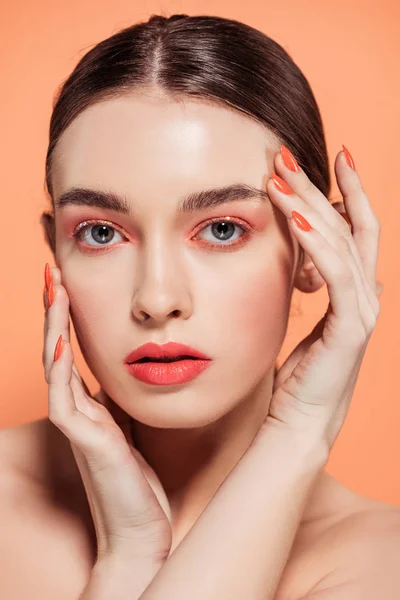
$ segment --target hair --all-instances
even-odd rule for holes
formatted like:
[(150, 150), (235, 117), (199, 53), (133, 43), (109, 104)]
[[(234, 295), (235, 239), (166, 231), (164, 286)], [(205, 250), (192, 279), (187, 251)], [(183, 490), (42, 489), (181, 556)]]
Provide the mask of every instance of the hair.
[(61, 135), (72, 121), (84, 110), (98, 101), (117, 97), (142, 88), (152, 88), (172, 99), (193, 97), (233, 108), (271, 130), (280, 142), (287, 146), (314, 185), (325, 195), (329, 194), (331, 185), (326, 144), (320, 112), (308, 81), (283, 47), (262, 32), (238, 21), (214, 16), (189, 16), (185, 14), (175, 14), (169, 17), (154, 14), (146, 21), (125, 28), (97, 44), (81, 58), (73, 71), (61, 86), (55, 98), (50, 122), (49, 143), (46, 158), (45, 185), (54, 203), (51, 177), (53, 152)]
[(331, 185), (326, 144), (320, 112), (308, 81), (284, 48), (259, 30), (238, 21), (214, 16), (189, 16), (185, 14), (175, 14), (169, 17), (152, 14), (148, 20), (125, 28), (97, 44), (80, 59), (73, 71), (61, 86), (53, 103), (46, 160), (45, 184), (54, 208), (54, 201), (51, 177), (53, 152), (61, 135), (72, 121), (88, 107), (100, 101), (149, 88), (172, 100), (193, 97), (235, 109), (267, 128), (291, 151), (313, 184), (325, 195), (329, 194)]

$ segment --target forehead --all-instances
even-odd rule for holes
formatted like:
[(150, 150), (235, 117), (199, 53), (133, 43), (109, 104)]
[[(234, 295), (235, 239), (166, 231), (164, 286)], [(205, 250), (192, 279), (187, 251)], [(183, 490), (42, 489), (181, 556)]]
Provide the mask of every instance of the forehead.
[(89, 107), (79, 114), (63, 133), (58, 142), (53, 155), (52, 183), (55, 197), (65, 189), (75, 185), (84, 185), (88, 187), (111, 187), (117, 191), (126, 191), (133, 187), (138, 194), (150, 185), (170, 185), (173, 181), (178, 185), (195, 187), (203, 184), (222, 185), (232, 182), (232, 178), (261, 186), (261, 178), (273, 170), (273, 156), (279, 149), (279, 141), (269, 130), (239, 111), (207, 101), (189, 98), (174, 100), (143, 94), (127, 94), (120, 97), (101, 101)]

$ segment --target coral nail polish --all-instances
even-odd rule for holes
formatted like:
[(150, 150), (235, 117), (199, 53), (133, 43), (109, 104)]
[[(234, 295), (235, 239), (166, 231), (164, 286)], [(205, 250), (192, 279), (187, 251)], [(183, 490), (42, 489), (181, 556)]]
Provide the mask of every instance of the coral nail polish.
[(46, 291), (48, 291), (51, 283), (52, 281), (52, 277), (50, 268), (48, 263), (46, 263), (45, 268), (45, 281)]
[(58, 339), (55, 347), (54, 356), (54, 361), (56, 361), (59, 357), (61, 354), (63, 348), (63, 344), (62, 335), (60, 335)]
[(354, 161), (348, 149), (342, 144), (342, 146), (347, 164), (354, 170), (356, 170)]
[(273, 181), (277, 189), (285, 194), (290, 195), (294, 193), (291, 189), (283, 179), (278, 176), (274, 173), (270, 176)]
[(54, 289), (53, 284), (51, 281), (50, 286), (48, 292), (48, 296), (49, 306), (51, 306), (54, 300)]
[(293, 155), (286, 146), (282, 145), (280, 147), (283, 161), (286, 167), (290, 170), (294, 172), (296, 172), (300, 170), (300, 168), (296, 160)]
[(293, 210), (292, 212), (292, 216), (298, 227), (304, 231), (310, 231), (312, 228), (308, 221), (299, 213), (298, 212)]

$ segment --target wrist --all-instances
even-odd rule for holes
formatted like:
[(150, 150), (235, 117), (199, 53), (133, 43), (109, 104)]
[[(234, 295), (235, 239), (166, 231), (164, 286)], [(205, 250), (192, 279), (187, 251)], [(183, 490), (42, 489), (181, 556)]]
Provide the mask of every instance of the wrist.
[(263, 423), (254, 441), (255, 445), (268, 446), (273, 446), (280, 449), (280, 455), (287, 454), (288, 459), (292, 462), (298, 463), (299, 467), (306, 471), (317, 472), (324, 468), (329, 459), (330, 449), (328, 444), (322, 436), (311, 431), (303, 431), (299, 429), (293, 429), (275, 419), (267, 417)]

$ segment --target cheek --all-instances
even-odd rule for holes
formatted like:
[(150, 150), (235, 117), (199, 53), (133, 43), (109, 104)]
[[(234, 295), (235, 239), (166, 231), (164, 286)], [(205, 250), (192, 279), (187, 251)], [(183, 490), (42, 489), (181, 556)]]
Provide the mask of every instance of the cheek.
[(78, 340), (83, 354), (88, 358), (88, 354), (93, 355), (103, 352), (105, 347), (109, 353), (114, 342), (112, 332), (117, 330), (116, 315), (122, 315), (122, 310), (119, 310), (118, 302), (123, 298), (123, 294), (115, 289), (110, 280), (105, 286), (104, 277), (81, 278), (75, 282), (72, 277), (65, 280), (64, 284), (69, 295), (71, 317)]
[(252, 357), (268, 363), (278, 354), (285, 336), (290, 307), (291, 293), (290, 269), (285, 267), (285, 261), (276, 261), (255, 272), (247, 272), (244, 278), (231, 294), (234, 301), (226, 304), (225, 309), (221, 311), (221, 323), (225, 320), (225, 331), (231, 331), (231, 337), (241, 345), (237, 349), (241, 357)]

